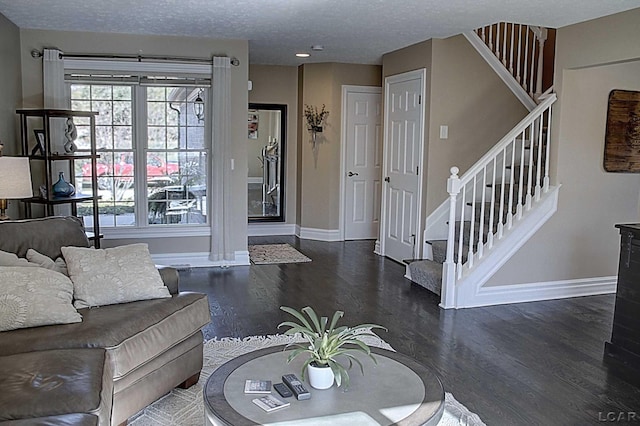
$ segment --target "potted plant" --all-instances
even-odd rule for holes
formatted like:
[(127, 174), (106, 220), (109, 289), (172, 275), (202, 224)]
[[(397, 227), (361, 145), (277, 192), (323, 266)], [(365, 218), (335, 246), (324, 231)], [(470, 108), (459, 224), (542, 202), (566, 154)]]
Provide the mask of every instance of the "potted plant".
[[(339, 319), (344, 315), (344, 311), (335, 311), (329, 324), (328, 317), (318, 317), (314, 309), (308, 306), (299, 311), (283, 305), (280, 309), (294, 316), (300, 322), (287, 321), (280, 323), (278, 327), (290, 327), (284, 334), (291, 335), (300, 333), (306, 342), (286, 345), (296, 347), (288, 357), (287, 362), (290, 362), (301, 354), (307, 354), (308, 358), (303, 364), (301, 373), (304, 380), (308, 372), (310, 385), (317, 389), (325, 389), (331, 387), (334, 381), (339, 388), (343, 383), (347, 388), (349, 384), (349, 376), (347, 370), (351, 368), (354, 362), (359, 365), (362, 374), (364, 374), (364, 369), (360, 360), (355, 356), (359, 353), (365, 355), (377, 362), (370, 349), (359, 337), (364, 336), (376, 336), (371, 330), (375, 328), (387, 330), (386, 328), (375, 324), (363, 324), (350, 327), (337, 325)], [(319, 383), (316, 379), (316, 374), (320, 374), (324, 377)], [(348, 360), (348, 367), (342, 364)]]

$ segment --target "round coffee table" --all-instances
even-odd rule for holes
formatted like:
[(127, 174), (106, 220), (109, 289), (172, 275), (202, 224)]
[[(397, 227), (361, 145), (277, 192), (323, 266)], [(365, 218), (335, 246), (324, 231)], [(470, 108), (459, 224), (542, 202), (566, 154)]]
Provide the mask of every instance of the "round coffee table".
[[(377, 364), (367, 358), (360, 358), (364, 366), (364, 377), (356, 364), (349, 372), (350, 384), (348, 390), (334, 386), (327, 390), (315, 390), (305, 381), (305, 386), (311, 393), (311, 399), (299, 401), (294, 397), (281, 399), (290, 402), (290, 406), (268, 413), (251, 402), (261, 394), (244, 394), (244, 382), (248, 379), (270, 380), (274, 383), (281, 382), (281, 375), (292, 373), (301, 378), (301, 366), (304, 360), (303, 354), (289, 364), (285, 362), (290, 351), (284, 351), (284, 346), (276, 346), (248, 353), (229, 361), (213, 372), (207, 381), (203, 391), (206, 425), (230, 425), (234, 426), (262, 424), (277, 425), (392, 425), (436, 425), (442, 416), (444, 409), (444, 392), (441, 382), (433, 372), (415, 360), (399, 353), (372, 347)], [(272, 395), (280, 397), (273, 389)]]

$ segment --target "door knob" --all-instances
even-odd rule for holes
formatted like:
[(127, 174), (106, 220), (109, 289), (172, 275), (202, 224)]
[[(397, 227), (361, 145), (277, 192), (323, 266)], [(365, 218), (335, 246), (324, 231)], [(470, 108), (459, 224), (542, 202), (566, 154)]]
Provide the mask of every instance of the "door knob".
[(390, 176), (389, 178), (388, 176), (384, 178), (384, 181), (388, 183), (390, 182)]
[(360, 174), (349, 171), (348, 174), (349, 177), (356, 176), (357, 176)]

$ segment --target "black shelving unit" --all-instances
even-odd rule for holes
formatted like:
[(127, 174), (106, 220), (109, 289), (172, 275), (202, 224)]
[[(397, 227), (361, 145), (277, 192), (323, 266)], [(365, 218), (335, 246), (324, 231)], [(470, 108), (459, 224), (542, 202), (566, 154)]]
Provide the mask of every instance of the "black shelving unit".
[[(99, 213), (98, 202), (100, 197), (97, 193), (97, 162), (98, 156), (96, 146), (95, 117), (98, 113), (94, 112), (53, 109), (20, 109), (15, 112), (20, 115), (22, 155), (27, 156), (34, 162), (39, 161), (44, 164), (43, 183), (46, 189), (46, 197), (39, 195), (22, 200), (26, 206), (27, 218), (32, 216), (31, 207), (33, 203), (43, 205), (46, 216), (54, 215), (54, 205), (70, 204), (72, 215), (77, 215), (77, 203), (91, 201), (93, 209), (93, 231), (87, 233), (96, 248), (100, 247)], [(85, 117), (90, 119), (90, 153), (62, 153), (52, 152), (51, 137), (51, 118), (73, 118), (76, 117)], [(93, 194), (89, 195), (78, 193), (68, 197), (54, 197), (52, 188), (55, 181), (53, 166), (53, 162), (67, 162), (69, 172), (68, 181), (75, 186), (75, 160), (90, 160)], [(29, 142), (35, 123), (39, 123), (43, 131), (44, 141), (43, 152), (32, 155), (34, 144)]]

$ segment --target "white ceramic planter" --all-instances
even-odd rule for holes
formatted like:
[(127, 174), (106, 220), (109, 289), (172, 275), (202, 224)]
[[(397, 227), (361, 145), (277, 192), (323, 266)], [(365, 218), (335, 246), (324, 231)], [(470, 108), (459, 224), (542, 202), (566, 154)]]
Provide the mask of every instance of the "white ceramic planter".
[(311, 365), (307, 365), (307, 376), (310, 384), (313, 388), (322, 390), (330, 388), (334, 382), (334, 375), (330, 367), (316, 367)]

